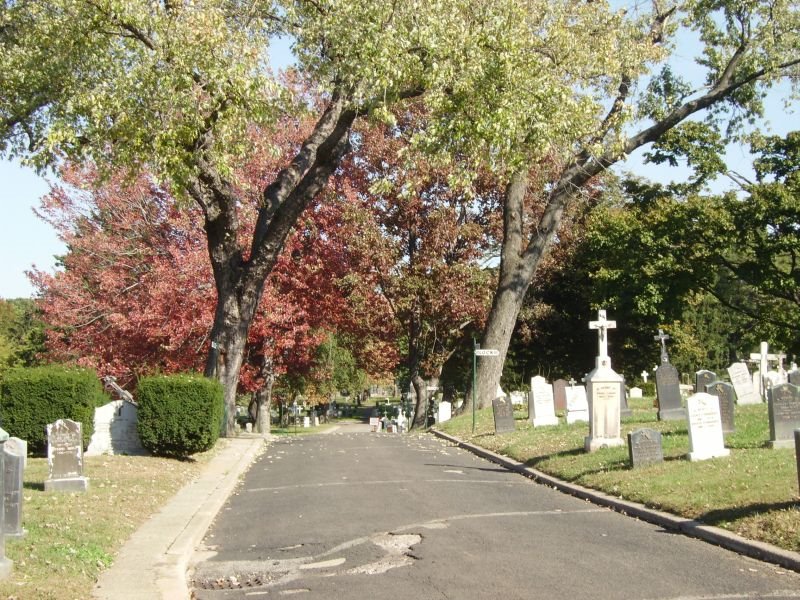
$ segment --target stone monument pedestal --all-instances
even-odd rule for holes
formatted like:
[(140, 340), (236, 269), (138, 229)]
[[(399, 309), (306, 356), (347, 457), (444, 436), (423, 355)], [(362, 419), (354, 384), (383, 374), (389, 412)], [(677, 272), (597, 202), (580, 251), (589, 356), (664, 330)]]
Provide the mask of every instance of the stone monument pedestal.
[(592, 452), (603, 448), (623, 446), (625, 441), (620, 437), (620, 412), (621, 404), (620, 391), (623, 378), (610, 368), (609, 361), (601, 358), (597, 361), (597, 366), (586, 378), (590, 420), (590, 435), (585, 438), (585, 451)]

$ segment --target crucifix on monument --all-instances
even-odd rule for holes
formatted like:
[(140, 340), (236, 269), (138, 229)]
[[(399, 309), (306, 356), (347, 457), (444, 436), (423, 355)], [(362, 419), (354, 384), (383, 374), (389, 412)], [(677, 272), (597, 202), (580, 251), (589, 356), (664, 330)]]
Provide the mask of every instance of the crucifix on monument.
[(783, 367), (783, 362), (786, 357), (786, 353), (768, 354), (768, 342), (760, 342), (760, 353), (750, 353), (750, 360), (757, 360), (759, 364), (761, 391), (762, 398), (766, 398), (767, 378), (767, 374), (769, 371), (769, 361), (774, 361), (778, 362), (778, 373), (782, 374), (784, 370)]
[(610, 368), (610, 359), (608, 355), (607, 334), (608, 329), (616, 328), (616, 322), (607, 320), (605, 310), (598, 310), (598, 320), (589, 322), (589, 328), (598, 330), (598, 356), (596, 362), (596, 367), (599, 368), (603, 367)]
[(598, 356), (596, 360), (596, 368), (586, 376), (589, 417), (589, 435), (583, 440), (586, 452), (593, 452), (602, 448), (625, 445), (620, 436), (620, 418), (624, 397), (624, 379), (613, 371), (608, 353), (608, 330), (616, 328), (616, 322), (607, 319), (605, 310), (599, 310), (597, 320), (589, 322), (589, 328), (598, 330)]
[(660, 341), (661, 345), (661, 363), (669, 363), (669, 359), (666, 347), (665, 341), (671, 337), (664, 333), (662, 329), (658, 329), (658, 335), (653, 338), (656, 341)]

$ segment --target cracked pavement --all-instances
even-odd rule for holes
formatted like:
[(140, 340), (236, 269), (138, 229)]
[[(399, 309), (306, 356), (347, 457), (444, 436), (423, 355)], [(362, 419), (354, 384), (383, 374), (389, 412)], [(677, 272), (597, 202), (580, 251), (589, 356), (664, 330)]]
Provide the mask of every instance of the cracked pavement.
[(369, 599), (408, 597), (416, 599), (591, 597), (595, 600), (610, 599), (716, 600), (746, 598), (800, 598), (800, 575), (635, 520), (552, 490), (428, 435), (369, 433), (365, 425), (344, 426), (327, 435), (309, 435), (275, 440), (252, 467), (218, 516), (195, 555), (190, 573), (194, 598), (205, 600), (283, 597)]

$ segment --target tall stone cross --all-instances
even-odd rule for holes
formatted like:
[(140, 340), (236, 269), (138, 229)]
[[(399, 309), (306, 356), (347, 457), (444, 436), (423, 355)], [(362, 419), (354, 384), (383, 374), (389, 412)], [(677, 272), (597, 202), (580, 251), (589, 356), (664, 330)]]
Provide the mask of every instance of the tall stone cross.
[(606, 367), (610, 368), (610, 359), (608, 355), (607, 336), (607, 330), (616, 328), (616, 322), (607, 320), (605, 310), (598, 310), (598, 320), (589, 322), (589, 328), (598, 330), (598, 348), (597, 367)]
[(653, 338), (656, 341), (660, 341), (661, 345), (661, 363), (668, 363), (669, 361), (668, 353), (667, 353), (665, 341), (671, 337), (664, 333), (662, 329), (658, 329), (658, 335)]
[(649, 375), (649, 373), (647, 370), (643, 370), (641, 374), (641, 376), (643, 379), (644, 383), (647, 383)]
[(785, 353), (771, 354), (768, 353), (768, 342), (761, 342), (760, 347), (760, 353), (750, 353), (750, 359), (759, 361), (759, 366), (761, 381), (761, 386), (762, 396), (766, 398), (766, 376), (769, 370), (769, 361), (776, 361), (779, 363), (778, 370), (779, 373), (783, 371), (783, 361), (786, 357)]

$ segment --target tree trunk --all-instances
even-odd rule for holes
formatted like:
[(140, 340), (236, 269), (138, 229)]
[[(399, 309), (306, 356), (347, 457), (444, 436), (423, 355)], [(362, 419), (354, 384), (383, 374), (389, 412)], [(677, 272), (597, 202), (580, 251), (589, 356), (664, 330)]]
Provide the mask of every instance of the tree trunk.
[(271, 417), (270, 413), (271, 407), (271, 396), (275, 378), (274, 371), (274, 362), (272, 358), (265, 355), (262, 367), (262, 375), (264, 379), (264, 384), (255, 395), (257, 408), (256, 425), (256, 431), (266, 437), (270, 432), (271, 426)]
[(217, 306), (211, 336), (212, 344), (205, 370), (206, 376), (216, 376), (224, 387), (226, 416), (224, 430), (226, 436), (235, 435), (235, 400), (248, 332), (261, 298), (265, 280), (274, 266), (297, 219), (308, 204), (322, 189), (349, 149), (349, 130), (356, 116), (354, 111), (347, 108), (347, 99), (334, 92), (328, 107), (290, 164), (279, 173), (274, 182), (265, 189), (251, 245), (249, 258), (245, 259), (238, 236), (239, 230), (237, 207), (240, 201), (233, 188), (216, 170), (213, 165), (200, 161), (198, 178), (189, 187), (190, 194), (203, 210), (209, 253), (217, 291)]
[(413, 417), (411, 421), (410, 429), (423, 428), (427, 426), (427, 418), (429, 406), (431, 400), (435, 394), (435, 391), (428, 391), (428, 387), (438, 387), (439, 381), (439, 377), (435, 376), (425, 380), (420, 374), (415, 374), (411, 380), (415, 391), (416, 399), (414, 413)]
[[(481, 343), (481, 349), (496, 349), (500, 356), (483, 356), (477, 358), (476, 371), (477, 388), (475, 392), (478, 408), (485, 408), (495, 398), (504, 363), (519, 311), (541, 256), (534, 261), (526, 260), (524, 230), (524, 200), (527, 190), (528, 179), (524, 172), (518, 172), (513, 175), (504, 195), (504, 234), (502, 246), (499, 280)], [(473, 391), (471, 383), (469, 384), (463, 410), (471, 410)]]

